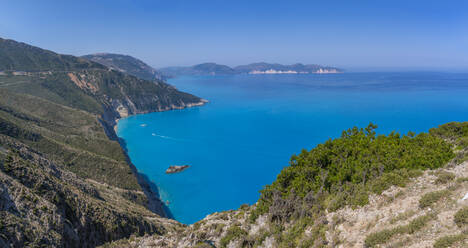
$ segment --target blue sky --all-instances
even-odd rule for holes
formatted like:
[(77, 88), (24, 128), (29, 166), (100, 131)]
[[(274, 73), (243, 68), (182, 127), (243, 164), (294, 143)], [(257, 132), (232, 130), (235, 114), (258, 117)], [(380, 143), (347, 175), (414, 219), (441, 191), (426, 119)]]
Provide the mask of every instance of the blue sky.
[(205, 62), (215, 62), (230, 65), (235, 65), (261, 61), (284, 63), (314, 63), (341, 66), (347, 68), (452, 68), (459, 69), (468, 68), (468, 1), (457, 0), (449, 1), (414, 0), (370, 1), (272, 1), (220, 1), (137, 0), (25, 1), (2, 1), (0, 11), (0, 37), (13, 39), (62, 53), (77, 55), (99, 52), (110, 52), (128, 54), (141, 59), (155, 67), (178, 65), (189, 65)]

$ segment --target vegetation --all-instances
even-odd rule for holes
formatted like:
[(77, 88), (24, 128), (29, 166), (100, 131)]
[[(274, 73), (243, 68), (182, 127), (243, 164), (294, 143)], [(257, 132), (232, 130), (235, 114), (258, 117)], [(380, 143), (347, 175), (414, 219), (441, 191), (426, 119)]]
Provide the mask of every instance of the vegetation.
[(454, 159), (454, 163), (460, 163), (468, 160), (468, 122), (452, 122), (439, 126), (440, 127), (430, 129), (430, 133), (443, 139), (455, 146), (456, 154), (456, 158)]
[(454, 247), (453, 245), (459, 242), (461, 242), (468, 238), (468, 233), (466, 232), (462, 232), (462, 233), (454, 235), (450, 235), (442, 237), (436, 240), (436, 241), (433, 246), (435, 248), (445, 248)]
[(220, 241), (220, 247), (225, 248), (231, 241), (236, 239), (237, 238), (244, 237), (248, 235), (248, 233), (240, 227), (236, 225), (233, 225), (228, 229), (226, 234), (225, 235)]
[(419, 207), (422, 208), (426, 208), (431, 206), (435, 203), (437, 202), (444, 197), (448, 196), (451, 192), (448, 190), (439, 190), (441, 191), (436, 191), (427, 193), (420, 198), (419, 203)]
[(436, 216), (432, 213), (425, 215), (416, 218), (406, 225), (396, 227), (392, 229), (386, 229), (379, 232), (373, 233), (367, 236), (365, 240), (365, 247), (374, 247), (380, 244), (384, 244), (388, 242), (391, 238), (397, 235), (406, 234), (412, 234), (420, 230), (431, 220)]
[(437, 184), (445, 184), (454, 181), (456, 175), (450, 172), (444, 171), (439, 171), (441, 172), (437, 173), (437, 178), (435, 182)]
[(454, 220), (458, 227), (462, 228), (468, 225), (468, 207), (464, 207), (458, 211), (457, 212), (454, 216)]
[[(408, 179), (414, 176), (420, 175), (420, 170), (439, 168), (448, 162), (454, 155), (449, 144), (437, 136), (425, 133), (403, 135), (393, 132), (388, 135), (377, 135), (375, 131), (376, 125), (371, 124), (367, 127), (360, 129), (356, 127), (343, 132), (341, 137), (318, 145), (310, 151), (303, 150), (299, 155), (292, 156), (290, 166), (285, 168), (278, 176), (276, 181), (271, 185), (266, 186), (261, 192), (261, 197), (251, 219), (263, 213), (269, 212), (276, 221), (284, 221), (294, 217), (309, 215), (315, 210), (325, 207), (334, 210), (347, 205), (357, 206), (367, 204), (369, 192), (380, 192), (392, 185), (404, 186)], [(282, 204), (286, 201), (290, 204)]]
[(93, 69), (105, 69), (105, 67), (99, 64), (91, 62), (87, 60), (68, 55), (60, 55), (53, 52), (35, 47), (22, 43), (11, 40), (0, 38), (0, 71), (6, 71), (10, 70), (19, 71), (61, 71), (70, 70)]

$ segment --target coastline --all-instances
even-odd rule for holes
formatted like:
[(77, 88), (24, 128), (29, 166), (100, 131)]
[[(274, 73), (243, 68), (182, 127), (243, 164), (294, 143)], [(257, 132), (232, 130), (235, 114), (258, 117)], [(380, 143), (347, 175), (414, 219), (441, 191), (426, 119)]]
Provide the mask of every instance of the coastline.
[[(153, 183), (150, 180), (145, 174), (139, 173), (135, 165), (131, 162), (126, 145), (125, 140), (118, 137), (117, 132), (117, 127), (118, 123), (121, 119), (136, 115), (167, 111), (202, 106), (209, 102), (207, 99), (202, 99), (198, 102), (194, 103), (183, 104), (182, 106), (178, 106), (172, 105), (165, 108), (154, 111), (150, 111), (140, 112), (134, 114), (130, 114), (124, 117), (118, 117), (114, 116), (114, 124), (111, 129), (112, 135), (119, 143), (123, 151), (126, 158), (127, 162), (131, 169), (148, 200), (148, 204), (146, 207), (151, 211), (165, 218), (174, 219), (172, 214), (169, 209), (164, 202), (160, 199), (159, 190), (157, 186)], [(110, 127), (103, 123), (104, 128), (107, 129)]]

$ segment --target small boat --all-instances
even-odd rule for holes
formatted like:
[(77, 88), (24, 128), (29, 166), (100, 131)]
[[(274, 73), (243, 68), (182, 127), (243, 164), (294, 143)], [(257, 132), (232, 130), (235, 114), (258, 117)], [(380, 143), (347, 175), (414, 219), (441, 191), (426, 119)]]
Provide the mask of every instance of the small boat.
[(180, 172), (190, 167), (189, 165), (172, 165), (166, 170), (166, 174), (171, 174)]

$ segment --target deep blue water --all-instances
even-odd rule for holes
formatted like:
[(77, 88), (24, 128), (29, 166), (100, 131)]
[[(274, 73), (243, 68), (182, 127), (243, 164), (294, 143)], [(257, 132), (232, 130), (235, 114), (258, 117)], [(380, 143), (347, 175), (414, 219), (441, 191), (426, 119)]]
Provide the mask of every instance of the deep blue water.
[[(322, 75), (251, 75), (183, 77), (170, 80), (178, 89), (189, 92), (209, 100), (209, 105), (193, 108), (134, 116), (121, 120), (118, 125), (118, 135), (126, 141), (129, 156), (140, 172), (144, 173), (158, 186), (162, 200), (171, 202), (168, 206), (175, 218), (184, 223), (190, 224), (213, 212), (238, 208), (243, 203), (255, 203), (263, 186), (272, 182), (283, 167), (288, 165), (290, 156), (304, 148), (310, 149), (328, 139), (340, 136), (342, 130), (355, 126), (365, 127), (371, 121), (379, 126), (378, 132), (385, 133), (395, 130), (405, 133), (409, 131), (421, 132), (449, 121), (468, 121), (468, 74), (432, 73), (407, 73), (353, 73)], [(193, 166), (178, 174), (165, 175), (166, 167), (174, 164), (188, 164)]]

